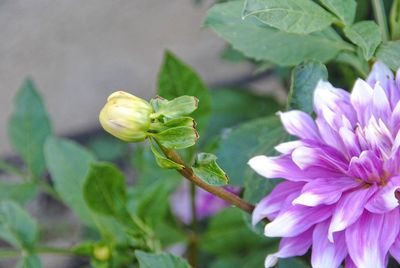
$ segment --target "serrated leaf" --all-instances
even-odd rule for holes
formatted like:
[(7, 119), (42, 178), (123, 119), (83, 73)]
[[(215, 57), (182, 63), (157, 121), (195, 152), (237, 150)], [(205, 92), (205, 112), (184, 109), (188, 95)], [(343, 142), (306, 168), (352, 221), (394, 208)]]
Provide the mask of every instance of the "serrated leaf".
[(157, 109), (155, 109), (155, 116), (159, 116), (162, 115), (168, 118), (174, 118), (191, 114), (193, 112), (198, 108), (198, 100), (196, 97), (190, 96), (181, 96), (168, 101), (165, 100), (161, 102), (157, 100), (157, 104), (153, 105), (153, 107), (157, 107)]
[(28, 182), (18, 183), (4, 182), (0, 182), (0, 200), (10, 199), (21, 204), (24, 204), (31, 200), (36, 196), (37, 192), (37, 185), (34, 183)]
[(347, 25), (351, 25), (353, 23), (355, 16), (356, 12), (357, 2), (354, 0), (320, 0), (323, 6), (324, 6), (333, 13)]
[(313, 97), (315, 88), (319, 80), (328, 80), (328, 72), (326, 68), (322, 63), (316, 62), (305, 62), (295, 67), (292, 72), (291, 81), (291, 85), (288, 100), (288, 105), (289, 109), (296, 109), (304, 111), (308, 113), (313, 113)]
[(195, 175), (207, 183), (216, 186), (220, 186), (228, 184), (228, 178), (225, 172), (220, 168), (216, 162), (217, 158), (215, 155), (207, 153), (199, 153), (196, 157), (195, 163), (192, 168)]
[(89, 207), (98, 213), (117, 217), (126, 211), (127, 196), (126, 196), (124, 176), (114, 165), (106, 163), (99, 163), (93, 164), (91, 166), (84, 185), (84, 197)]
[(45, 169), (45, 164), (43, 148), (46, 138), (52, 134), (52, 131), (48, 114), (44, 106), (42, 99), (38, 93), (32, 80), (29, 79), (25, 80), (16, 97), (15, 102), (15, 109), (8, 123), (8, 135), (11, 143), (15, 151), (19, 153), (27, 165), (33, 177), (37, 178), (41, 176)]
[(273, 152), (275, 146), (289, 137), (283, 129), (278, 118), (275, 116), (271, 116), (252, 120), (240, 125), (223, 135), (218, 149), (216, 154), (219, 160), (219, 163), (224, 170), (230, 175), (230, 184), (238, 186), (243, 186), (247, 171), (251, 170), (247, 163), (251, 157), (260, 154), (269, 154)]
[(0, 237), (4, 240), (11, 244), (15, 247), (19, 249), (23, 249), (29, 251), (33, 249), (36, 243), (37, 239), (38, 232), (38, 228), (36, 223), (26, 211), (16, 203), (12, 201), (8, 200), (0, 201)]
[(165, 147), (171, 149), (182, 149), (187, 148), (194, 145), (198, 139), (198, 134), (196, 130), (192, 127), (173, 127), (156, 134), (153, 134), (153, 137)]
[(190, 67), (183, 62), (170, 52), (167, 51), (164, 56), (164, 60), (158, 77), (158, 89), (157, 93), (164, 98), (169, 99), (180, 97), (185, 95), (194, 96), (199, 99), (199, 105), (197, 110), (192, 114), (198, 126), (200, 132), (207, 124), (210, 111), (210, 96), (207, 88), (197, 73)]
[(373, 56), (375, 51), (378, 46), (382, 41), (379, 26), (373, 21), (362, 21), (356, 23), (353, 25), (344, 28), (344, 32), (347, 37), (355, 44), (359, 46), (363, 52), (364, 58), (369, 61)]
[(400, 37), (400, 1), (398, 0), (394, 0), (392, 4), (391, 10), (390, 13), (390, 22), (391, 36), (393, 40), (398, 40)]
[(400, 67), (400, 41), (393, 41), (389, 42), (385, 42), (380, 45), (376, 53), (377, 58), (390, 67), (393, 71), (397, 71)]
[(184, 166), (173, 161), (165, 157), (160, 153), (158, 151), (155, 147), (151, 141), (150, 142), (150, 147), (152, 152), (159, 167), (167, 169), (174, 169), (181, 170)]
[(191, 268), (189, 264), (185, 260), (174, 255), (169, 253), (148, 253), (141, 251), (137, 250), (136, 249), (135, 254), (139, 262), (139, 267), (142, 268), (156, 268), (154, 267), (161, 268)]
[(240, 17), (244, 1), (230, 1), (228, 2), (214, 5), (208, 12), (205, 22), (205, 26), (211, 27), (215, 32), (227, 41), (236, 49), (242, 52), (248, 57), (258, 60), (264, 60), (272, 62), (282, 66), (291, 66), (296, 65), (306, 60), (313, 60), (326, 62), (332, 59), (342, 50), (349, 49), (349, 45), (343, 41), (330, 39), (326, 35), (316, 32), (310, 35), (303, 35), (283, 32), (261, 24), (258, 19), (250, 17), (244, 20)]
[(314, 2), (310, 0), (282, 0), (278, 1), (274, 0), (246, 0), (243, 12), (243, 17), (254, 16), (264, 23), (270, 26), (285, 32), (303, 34), (307, 34), (325, 29), (333, 23), (335, 19), (331, 14)]

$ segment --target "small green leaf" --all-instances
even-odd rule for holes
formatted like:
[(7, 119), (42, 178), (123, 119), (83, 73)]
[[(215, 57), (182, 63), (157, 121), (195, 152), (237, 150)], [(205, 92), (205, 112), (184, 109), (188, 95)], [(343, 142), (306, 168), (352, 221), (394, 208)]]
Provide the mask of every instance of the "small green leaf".
[(0, 237), (15, 247), (19, 249), (23, 249), (29, 251), (33, 249), (36, 243), (38, 234), (38, 228), (36, 223), (26, 211), (16, 203), (8, 200), (0, 201)]
[(353, 43), (357, 45), (362, 49), (365, 60), (370, 60), (374, 54), (375, 50), (382, 41), (379, 26), (373, 21), (362, 21), (356, 23), (353, 25), (344, 28), (344, 33)]
[(315, 88), (319, 80), (327, 80), (328, 76), (328, 72), (325, 66), (318, 62), (307, 62), (296, 66), (293, 70), (291, 80), (291, 85), (288, 100), (288, 105), (289, 109), (298, 109), (309, 113), (313, 113), (313, 96)]
[(329, 10), (334, 13), (337, 17), (347, 25), (351, 25), (353, 23), (355, 16), (356, 12), (357, 2), (354, 0), (320, 0), (323, 6), (324, 6)]
[(199, 99), (199, 107), (193, 114), (194, 119), (198, 125), (198, 129), (201, 131), (207, 124), (210, 111), (210, 96), (207, 88), (197, 73), (190, 67), (177, 58), (177, 57), (170, 52), (165, 52), (164, 59), (158, 78), (158, 94), (164, 98), (171, 99), (177, 98), (185, 95), (194, 96)]
[(114, 165), (106, 163), (99, 163), (97, 164), (92, 164), (86, 179), (84, 186), (84, 197), (89, 207), (96, 212), (102, 214), (107, 215), (118, 216), (126, 212), (127, 198), (125, 188), (124, 176)]
[(10, 199), (21, 204), (24, 204), (33, 199), (37, 194), (37, 185), (34, 183), (29, 182), (17, 183), (4, 182), (0, 182), (0, 200)]
[(165, 157), (160, 153), (158, 151), (153, 144), (152, 140), (151, 142), (150, 140), (150, 147), (152, 151), (156, 161), (159, 166), (159, 167), (167, 169), (174, 169), (181, 170), (184, 166), (173, 161)]
[(142, 268), (156, 268), (154, 267), (161, 268), (191, 268), (189, 264), (185, 260), (174, 255), (169, 253), (148, 253), (141, 251), (137, 250), (136, 249), (135, 254), (139, 262), (139, 267)]
[(171, 149), (183, 149), (194, 145), (199, 137), (197, 132), (194, 128), (190, 127), (183, 127), (173, 127), (156, 134), (153, 134), (153, 137), (158, 141), (165, 147)]
[(335, 18), (313, 1), (309, 0), (282, 0), (278, 1), (274, 0), (246, 0), (243, 12), (243, 18), (251, 15), (256, 17), (262, 22), (270, 26), (289, 33), (308, 34), (313, 32), (322, 30), (330, 26), (334, 22)]
[(381, 44), (378, 49), (376, 54), (377, 58), (390, 67), (393, 71), (397, 71), (400, 67), (400, 41), (393, 41), (391, 42), (386, 42)]
[(41, 263), (40, 258), (35, 254), (30, 254), (28, 255), (23, 257), (23, 259), (17, 263), (16, 268), (39, 268), (43, 267)]
[(196, 158), (195, 162), (192, 168), (195, 175), (207, 183), (211, 185), (217, 186), (221, 186), (227, 184), (228, 184), (228, 178), (225, 172), (220, 168), (216, 162), (217, 158), (215, 155), (207, 153), (199, 153)]
[(46, 138), (52, 134), (52, 131), (49, 118), (42, 100), (35, 87), (32, 80), (28, 79), (24, 81), (24, 82), (15, 99), (15, 109), (8, 123), (8, 134), (12, 145), (16, 152), (18, 152), (26, 163), (33, 177), (37, 178), (41, 176), (45, 169), (45, 164), (43, 148)]
[(283, 32), (261, 24), (257, 18), (249, 17), (242, 21), (240, 16), (244, 1), (231, 1), (214, 5), (208, 12), (205, 22), (205, 26), (211, 27), (215, 32), (231, 44), (233, 48), (243, 53), (248, 57), (258, 60), (265, 60), (283, 66), (294, 66), (306, 60), (314, 60), (324, 62), (331, 60), (337, 55), (339, 51), (349, 49), (349, 44), (340, 39), (333, 39), (320, 32), (316, 32), (309, 35), (297, 34)]
[(180, 117), (178, 118), (172, 119), (165, 122), (164, 125), (165, 127), (170, 128), (183, 126), (188, 127), (195, 128), (196, 126), (196, 124), (193, 118), (189, 117)]
[(391, 36), (393, 40), (396, 40), (400, 39), (400, 1), (398, 0), (394, 0), (392, 4), (392, 5), (390, 13), (390, 22)]
[(162, 115), (168, 118), (174, 118), (191, 114), (191, 113), (197, 109), (198, 105), (198, 100), (196, 97), (190, 96), (181, 96), (169, 101), (164, 101), (162, 102), (158, 101), (152, 106), (155, 107), (156, 112), (154, 116), (157, 117)]

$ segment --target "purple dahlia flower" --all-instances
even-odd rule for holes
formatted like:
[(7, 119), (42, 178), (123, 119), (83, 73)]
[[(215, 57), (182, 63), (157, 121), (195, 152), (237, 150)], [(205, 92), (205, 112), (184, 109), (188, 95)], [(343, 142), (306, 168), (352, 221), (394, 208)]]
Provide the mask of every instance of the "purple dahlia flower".
[(367, 81), (357, 80), (351, 94), (326, 82), (320, 81), (317, 86), (314, 95), (315, 120), (306, 113), (295, 110), (279, 114), (286, 131), (300, 139), (280, 144), (275, 149), (281, 153), (279, 157), (256, 156), (249, 161), (249, 165), (259, 174), (268, 178), (281, 178), (285, 179), (266, 197), (260, 201), (253, 213), (253, 225), (267, 217), (271, 222), (265, 226), (265, 236), (282, 237), (278, 252), (267, 256), (264, 267), (271, 267), (281, 258), (303, 255), (312, 247), (312, 267), (331, 268), (339, 267), (344, 260), (346, 267), (375, 268), (386, 267), (390, 255), (400, 262), (400, 239), (399, 232), (400, 222), (399, 203), (397, 197), (400, 183), (400, 70), (395, 80), (393, 73), (382, 63), (375, 63)]

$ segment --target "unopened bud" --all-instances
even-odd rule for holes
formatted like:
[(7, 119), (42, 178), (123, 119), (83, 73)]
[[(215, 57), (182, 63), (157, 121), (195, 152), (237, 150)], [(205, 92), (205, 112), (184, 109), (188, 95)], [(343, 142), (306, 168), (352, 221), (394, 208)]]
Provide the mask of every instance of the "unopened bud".
[(93, 254), (96, 259), (100, 261), (106, 261), (110, 259), (111, 255), (111, 251), (108, 246), (103, 245), (99, 245), (95, 247), (94, 250)]
[(146, 101), (142, 99), (123, 91), (119, 91), (112, 94), (108, 97), (107, 102), (100, 113), (99, 119), (102, 126), (109, 133), (122, 140), (130, 142), (137, 142), (145, 140), (148, 131), (150, 127), (151, 120), (150, 116), (153, 112), (152, 106)]

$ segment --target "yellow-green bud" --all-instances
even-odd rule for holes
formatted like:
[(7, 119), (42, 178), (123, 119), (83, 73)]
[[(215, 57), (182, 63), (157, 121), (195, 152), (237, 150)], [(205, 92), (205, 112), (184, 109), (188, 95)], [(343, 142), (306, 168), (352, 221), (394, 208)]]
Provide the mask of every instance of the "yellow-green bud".
[(103, 245), (99, 245), (95, 247), (94, 250), (93, 254), (96, 259), (100, 261), (106, 261), (110, 259), (111, 255), (111, 251), (107, 246)]
[(152, 106), (146, 101), (126, 92), (119, 91), (112, 94), (108, 97), (107, 102), (100, 113), (99, 119), (102, 126), (106, 131), (122, 140), (130, 142), (137, 142), (145, 140), (148, 131), (150, 127), (151, 120), (150, 115), (154, 112)]

